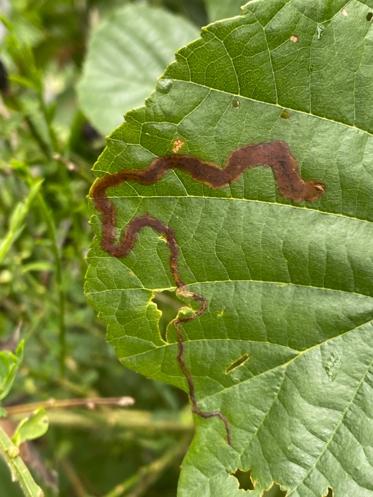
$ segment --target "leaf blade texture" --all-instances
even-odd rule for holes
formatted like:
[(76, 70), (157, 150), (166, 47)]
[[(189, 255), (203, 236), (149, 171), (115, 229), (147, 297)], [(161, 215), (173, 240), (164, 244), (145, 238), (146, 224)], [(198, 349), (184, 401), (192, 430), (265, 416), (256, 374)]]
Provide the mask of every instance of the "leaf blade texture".
[[(372, 394), (373, 236), (373, 148), (372, 67), (373, 63), (372, 24), (366, 20), (373, 5), (368, 1), (255, 0), (246, 5), (241, 16), (211, 24), (202, 30), (201, 38), (179, 51), (143, 108), (127, 113), (125, 123), (112, 134), (94, 169), (99, 176), (121, 170), (147, 167), (155, 158), (177, 153), (187, 154), (223, 167), (231, 152), (246, 144), (285, 140), (299, 163), (303, 178), (321, 180), (327, 191), (316, 203), (294, 203), (280, 196), (270, 169), (254, 168), (223, 189), (212, 189), (173, 169), (155, 185), (124, 184), (110, 190), (110, 197), (116, 206), (118, 233), (136, 216), (148, 212), (173, 228), (180, 250), (180, 268), (189, 289), (203, 295), (209, 302), (208, 311), (198, 319), (184, 325), (186, 340), (186, 361), (192, 372), (199, 404), (206, 411), (221, 410), (232, 427), (233, 445), (228, 447), (221, 421), (196, 418), (197, 432), (183, 464), (177, 496), (259, 496), (276, 482), (292, 497), (323, 497), (331, 487), (334, 497), (349, 495), (373, 497)], [(89, 258), (86, 293), (108, 327), (108, 337), (123, 364), (147, 376), (186, 389), (185, 380), (176, 363), (176, 341), (172, 323), (164, 337), (159, 330), (160, 313), (152, 299), (157, 291), (175, 290), (170, 272), (167, 246), (160, 236), (147, 228), (140, 233), (136, 246), (126, 258), (115, 259), (100, 247), (101, 221), (95, 214), (92, 221), (96, 235)], [(250, 470), (256, 489), (243, 491), (233, 473)]]

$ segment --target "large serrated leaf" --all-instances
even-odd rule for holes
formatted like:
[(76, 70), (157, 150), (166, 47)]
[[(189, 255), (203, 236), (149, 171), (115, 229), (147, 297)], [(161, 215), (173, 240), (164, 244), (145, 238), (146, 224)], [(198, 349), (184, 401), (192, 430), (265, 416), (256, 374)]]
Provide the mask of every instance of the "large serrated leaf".
[[(146, 168), (155, 159), (177, 151), (223, 166), (230, 153), (243, 145), (281, 140), (287, 143), (300, 165), (303, 178), (323, 181), (327, 192), (315, 203), (296, 204), (281, 197), (269, 168), (250, 169), (228, 187), (216, 190), (193, 180), (187, 173), (172, 171), (154, 185), (146, 186), (131, 182), (110, 189), (110, 197), (117, 210), (117, 227), (121, 231), (132, 218), (147, 213), (173, 228), (179, 246), (181, 272), (190, 290), (203, 295), (209, 302), (207, 313), (183, 326), (187, 336), (186, 361), (192, 372), (199, 406), (206, 411), (220, 411), (228, 419), (232, 432), (232, 448), (227, 443), (223, 423), (217, 418), (207, 420), (195, 415), (197, 432), (183, 465), (178, 492), (179, 497), (220, 497), (259, 496), (276, 481), (292, 497), (323, 497), (331, 487), (335, 497), (373, 497), (373, 373), (373, 268), (372, 264), (373, 244), (373, 31), (371, 19), (372, 0), (315, 0), (255, 0), (246, 5), (244, 15), (204, 27), (201, 39), (182, 49), (143, 108), (127, 114), (125, 123), (113, 133), (95, 167), (97, 176), (125, 169)], [(176, 359), (177, 350), (172, 324), (163, 338), (158, 328), (160, 313), (151, 299), (157, 291), (176, 288), (170, 273), (168, 247), (162, 238), (149, 228), (141, 231), (137, 244), (127, 257), (115, 258), (101, 249), (101, 219), (95, 214), (92, 222), (96, 235), (89, 258), (86, 288), (89, 298), (108, 327), (108, 337), (123, 364), (147, 376), (187, 389)], [(237, 469), (250, 470), (256, 489), (243, 491), (234, 475)]]

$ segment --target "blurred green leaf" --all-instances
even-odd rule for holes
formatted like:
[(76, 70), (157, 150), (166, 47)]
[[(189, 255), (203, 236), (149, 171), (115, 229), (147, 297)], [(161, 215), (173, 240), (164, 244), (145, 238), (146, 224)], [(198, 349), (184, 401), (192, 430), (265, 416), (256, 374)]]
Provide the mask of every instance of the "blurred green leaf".
[(12, 386), (16, 376), (18, 370), (21, 364), (23, 359), (24, 345), (24, 341), (22, 340), (17, 347), (15, 352), (7, 351), (9, 350), (0, 351), (0, 401), (4, 399), (8, 394)]
[(12, 437), (12, 440), (15, 445), (19, 446), (25, 442), (33, 440), (42, 437), (48, 430), (49, 425), (49, 421), (47, 413), (45, 409), (42, 408), (35, 411), (31, 416), (21, 420), (16, 429)]
[(240, 7), (248, 2), (245, 0), (205, 0), (207, 10), (210, 21), (214, 21), (230, 17), (236, 16), (240, 14)]
[(81, 108), (96, 128), (104, 134), (122, 122), (124, 112), (140, 105), (153, 88), (154, 82), (171, 60), (175, 51), (186, 43), (198, 36), (198, 30), (189, 22), (181, 17), (171, 14), (162, 8), (153, 8), (142, 5), (129, 5), (112, 13), (92, 34), (82, 78), (78, 87), (78, 92)]

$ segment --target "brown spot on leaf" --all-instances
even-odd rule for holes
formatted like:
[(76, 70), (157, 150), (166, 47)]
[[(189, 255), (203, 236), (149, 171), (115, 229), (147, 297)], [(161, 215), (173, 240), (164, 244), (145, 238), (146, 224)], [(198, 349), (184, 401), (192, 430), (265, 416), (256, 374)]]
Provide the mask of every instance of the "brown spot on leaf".
[(238, 368), (242, 366), (246, 363), (249, 358), (249, 354), (247, 353), (245, 353), (242, 355), (226, 367), (225, 372), (225, 374), (229, 374)]
[(281, 113), (281, 118), (285, 119), (289, 119), (291, 114), (290, 113), (288, 110), (284, 109)]
[(182, 148), (185, 144), (185, 141), (179, 138), (173, 141), (172, 148), (172, 152), (175, 154), (177, 154)]
[(232, 101), (232, 106), (235, 108), (239, 108), (240, 106), (240, 100), (238, 98), (234, 98)]

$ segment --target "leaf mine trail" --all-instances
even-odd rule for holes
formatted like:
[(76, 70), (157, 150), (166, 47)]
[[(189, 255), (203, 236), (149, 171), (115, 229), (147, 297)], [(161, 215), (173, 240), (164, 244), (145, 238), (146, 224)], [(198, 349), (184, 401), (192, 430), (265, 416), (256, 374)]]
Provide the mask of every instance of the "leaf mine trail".
[(280, 193), (285, 197), (294, 201), (316, 201), (326, 190), (322, 183), (315, 181), (304, 181), (300, 175), (297, 161), (292, 155), (286, 142), (276, 141), (245, 146), (232, 152), (223, 168), (191, 156), (176, 154), (155, 159), (146, 169), (124, 169), (116, 173), (104, 176), (96, 181), (92, 187), (91, 193), (95, 206), (101, 215), (102, 225), (102, 234), (101, 245), (104, 250), (115, 257), (125, 257), (130, 253), (136, 242), (138, 234), (142, 229), (148, 227), (165, 237), (170, 253), (170, 268), (178, 296), (191, 299), (198, 303), (198, 309), (186, 316), (179, 315), (173, 322), (176, 332), (178, 349), (177, 358), (180, 369), (186, 380), (193, 413), (203, 418), (219, 418), (224, 424), (228, 444), (232, 445), (231, 429), (227, 418), (219, 411), (203, 411), (198, 404), (192, 374), (185, 361), (185, 341), (183, 324), (196, 319), (205, 313), (208, 303), (203, 296), (189, 290), (181, 277), (178, 263), (179, 249), (174, 230), (158, 219), (148, 214), (135, 217), (129, 223), (118, 240), (116, 236), (116, 208), (107, 196), (108, 189), (119, 185), (125, 181), (133, 181), (145, 185), (156, 184), (170, 169), (177, 169), (186, 172), (194, 179), (212, 188), (220, 188), (228, 185), (239, 177), (247, 169), (259, 166), (271, 167)]

